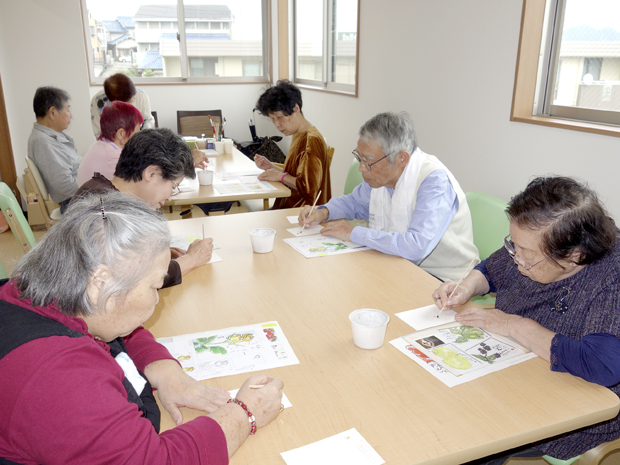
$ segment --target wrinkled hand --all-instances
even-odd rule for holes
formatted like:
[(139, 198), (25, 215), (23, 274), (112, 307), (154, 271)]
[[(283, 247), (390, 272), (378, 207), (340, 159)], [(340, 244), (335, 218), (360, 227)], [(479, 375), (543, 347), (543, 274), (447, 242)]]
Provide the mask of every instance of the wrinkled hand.
[[(237, 399), (245, 403), (250, 411), (255, 417), (257, 428), (265, 426), (275, 419), (279, 415), (281, 403), (283, 383), (279, 378), (272, 378), (262, 374), (258, 374), (247, 379), (237, 393)], [(253, 389), (249, 387), (251, 385), (265, 385), (257, 389)]]
[(455, 320), (465, 325), (479, 327), (491, 332), (507, 337), (511, 336), (511, 328), (523, 317), (507, 314), (500, 310), (496, 309), (488, 309), (470, 308), (456, 315)]
[(206, 386), (187, 375), (175, 361), (169, 360), (161, 360), (149, 364), (145, 370), (145, 374), (154, 387), (158, 388), (158, 396), (162, 405), (170, 414), (176, 425), (182, 424), (183, 417), (180, 407), (188, 407), (210, 413), (216, 410), (227, 402), (230, 397), (229, 392), (216, 387)]
[(209, 160), (208, 159), (204, 153), (198, 149), (193, 149), (192, 151), (192, 155), (194, 163), (195, 168), (199, 168), (206, 169)]
[[(315, 209), (313, 211), (311, 206), (304, 206), (300, 212), (298, 219), (298, 224), (301, 226), (305, 225), (308, 226), (319, 224), (325, 222), (329, 217), (329, 212), (327, 208)], [(308, 214), (312, 211), (312, 215)]]
[(266, 170), (271, 169), (275, 169), (275, 166), (268, 160), (263, 156), (259, 154), (256, 154), (254, 158), (255, 163), (258, 168), (261, 169)]
[(438, 289), (434, 291), (432, 295), (435, 300), (435, 303), (438, 308), (452, 309), (452, 307), (457, 307), (466, 303), (472, 296), (472, 292), (466, 287), (461, 284), (451, 298), (447, 299), (453, 291), (457, 283), (451, 281), (443, 282)]
[(170, 247), (171, 254), (171, 258), (174, 259), (178, 258), (186, 254), (186, 251), (182, 249), (175, 247)]
[(207, 263), (211, 260), (212, 256), (213, 246), (213, 238), (206, 238), (201, 240), (196, 240), (191, 243), (187, 251), (186, 256), (191, 258), (194, 261), (195, 267), (201, 266)]
[(279, 182), (281, 180), (284, 173), (275, 169), (267, 169), (257, 177), (261, 181)]
[(347, 221), (343, 219), (328, 222), (324, 228), (320, 232), (320, 234), (325, 236), (329, 235), (337, 238), (344, 241), (351, 241), (350, 237), (353, 230), (355, 226), (354, 226)]

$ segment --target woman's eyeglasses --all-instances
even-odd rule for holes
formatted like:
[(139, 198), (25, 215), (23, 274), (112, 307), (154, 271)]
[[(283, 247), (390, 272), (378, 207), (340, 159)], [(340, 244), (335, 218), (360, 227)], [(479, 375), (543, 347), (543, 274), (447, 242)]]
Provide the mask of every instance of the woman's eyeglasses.
[(180, 186), (180, 184), (175, 182), (174, 180), (171, 180), (172, 184), (173, 184), (172, 195), (173, 196), (177, 195), (181, 193)]
[(540, 263), (546, 260), (554, 254), (550, 254), (545, 257), (532, 265), (528, 266), (522, 258), (517, 255), (515, 247), (513, 242), (509, 239), (511, 235), (507, 235), (503, 240), (505, 248), (514, 260), (516, 264), (520, 266), (526, 270), (529, 270)]

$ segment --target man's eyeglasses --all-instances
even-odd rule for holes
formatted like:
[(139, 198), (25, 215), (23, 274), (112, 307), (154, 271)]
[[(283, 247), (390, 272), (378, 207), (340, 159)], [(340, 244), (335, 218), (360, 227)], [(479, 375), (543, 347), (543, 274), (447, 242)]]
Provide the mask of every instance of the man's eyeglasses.
[(175, 182), (174, 180), (171, 180), (172, 184), (173, 184), (172, 195), (173, 196), (177, 195), (181, 193), (180, 187), (180, 184)]
[(369, 171), (371, 171), (373, 165), (377, 164), (378, 163), (389, 156), (390, 155), (386, 155), (380, 159), (372, 163), (369, 163), (365, 160), (361, 158), (356, 148), (352, 152), (353, 155), (358, 162)]
[(529, 270), (538, 264), (546, 260), (554, 254), (550, 254), (545, 257), (532, 265), (527, 266), (523, 259), (516, 254), (516, 250), (513, 242), (509, 239), (511, 235), (507, 235), (503, 240), (505, 248), (511, 256), (515, 262), (517, 264), (526, 270)]

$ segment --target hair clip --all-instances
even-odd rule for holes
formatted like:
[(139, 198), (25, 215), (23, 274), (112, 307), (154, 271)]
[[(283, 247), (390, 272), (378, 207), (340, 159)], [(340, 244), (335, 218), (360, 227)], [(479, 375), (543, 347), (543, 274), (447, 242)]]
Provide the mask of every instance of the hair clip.
[(102, 218), (104, 220), (106, 219), (104, 206), (103, 201), (103, 200), (100, 196), (100, 204), (101, 208)]

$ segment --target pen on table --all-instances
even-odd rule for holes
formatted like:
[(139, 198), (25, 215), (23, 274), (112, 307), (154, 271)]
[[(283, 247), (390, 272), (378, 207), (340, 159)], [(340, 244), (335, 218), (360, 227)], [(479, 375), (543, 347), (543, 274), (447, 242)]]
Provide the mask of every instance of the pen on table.
[(249, 385), (249, 388), (252, 389), (257, 389), (262, 388), (266, 385)]
[[(475, 255), (474, 257), (468, 265), (464, 273), (461, 277), (457, 284), (449, 296), (447, 300), (448, 300), (453, 296), (457, 289), (460, 284), (468, 273), (470, 267), (477, 257)], [(446, 306), (446, 304), (444, 304), (444, 305), (441, 309), (437, 317), (438, 318), (444, 310)]]
[(203, 241), (205, 239), (204, 224), (202, 226), (202, 237)]
[[(312, 213), (315, 206), (320, 196), (322, 191), (320, 190), (318, 193), (313, 205), (309, 213), (306, 218), (310, 218), (309, 217)], [(302, 228), (298, 234), (301, 234), (303, 231), (305, 227), (306, 223), (304, 221), (304, 225), (303, 223)]]

